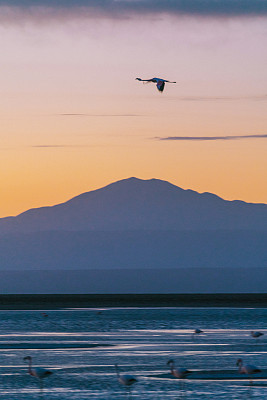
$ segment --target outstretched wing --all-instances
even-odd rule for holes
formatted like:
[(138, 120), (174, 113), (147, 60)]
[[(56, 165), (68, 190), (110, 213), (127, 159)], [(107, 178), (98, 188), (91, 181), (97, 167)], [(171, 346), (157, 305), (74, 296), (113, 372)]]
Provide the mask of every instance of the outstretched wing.
[(155, 80), (151, 79), (146, 79), (136, 78), (136, 80), (141, 81), (145, 83), (156, 82)]

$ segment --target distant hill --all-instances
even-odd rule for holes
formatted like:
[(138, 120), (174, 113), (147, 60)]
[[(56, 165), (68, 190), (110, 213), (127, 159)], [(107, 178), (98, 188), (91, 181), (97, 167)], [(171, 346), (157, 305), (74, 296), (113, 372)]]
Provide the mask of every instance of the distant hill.
[(43, 207), (29, 210), (15, 217), (0, 218), (0, 234), (35, 232), (46, 231), (135, 231), (139, 230), (166, 231), (173, 230), (177, 231), (192, 230), (196, 231), (211, 230), (262, 230), (267, 231), (267, 205), (246, 203), (242, 201), (227, 201), (211, 193), (199, 193), (192, 190), (184, 190), (168, 182), (156, 179), (144, 180), (133, 178), (129, 178), (111, 184), (100, 189), (81, 194), (64, 203), (49, 207)]
[(2, 293), (175, 293), (249, 292), (267, 291), (267, 204), (251, 204), (240, 201), (226, 201), (215, 195), (208, 193), (201, 194), (191, 190), (184, 190), (165, 181), (155, 179), (145, 180), (130, 178), (109, 185), (100, 189), (82, 194), (62, 204), (29, 210), (17, 216), (0, 219), (0, 288)]
[(220, 231), (138, 231), (88, 232), (84, 231), (74, 232), (52, 231), (21, 234), (11, 234), (0, 238), (0, 270), (41, 270), (122, 269), (137, 269), (198, 268), (244, 268), (267, 267), (267, 232), (249, 231), (244, 230), (240, 231), (218, 230)]

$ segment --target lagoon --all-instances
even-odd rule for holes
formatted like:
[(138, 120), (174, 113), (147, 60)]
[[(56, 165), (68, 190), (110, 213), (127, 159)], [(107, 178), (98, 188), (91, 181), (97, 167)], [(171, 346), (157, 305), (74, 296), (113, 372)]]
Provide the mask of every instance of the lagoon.
[[(0, 335), (0, 399), (11, 400), (31, 400), (38, 399), (57, 400), (122, 400), (127, 398), (126, 390), (117, 381), (114, 364), (119, 364), (122, 373), (129, 373), (135, 375), (139, 381), (132, 387), (132, 399), (140, 400), (181, 399), (250, 399), (258, 400), (267, 398), (267, 375), (265, 371), (267, 367), (267, 308), (239, 307), (106, 307), (65, 307), (54, 309), (9, 309), (0, 311), (1, 328)], [(22, 359), (29, 354), (33, 359), (33, 366), (45, 367), (54, 373), (44, 380), (44, 388), (41, 392), (38, 380), (27, 373), (27, 366)], [(246, 363), (253, 364), (263, 370), (263, 374), (255, 379), (252, 386), (246, 376), (237, 374), (236, 359), (241, 357)], [(193, 372), (183, 383), (169, 374), (167, 363), (168, 359), (174, 359), (178, 367), (185, 367)], [(259, 330), (265, 334), (259, 340), (252, 338), (250, 334), (251, 330)], [(193, 337), (194, 328), (201, 328), (205, 333)], [(210, 372), (216, 375), (210, 376)]]

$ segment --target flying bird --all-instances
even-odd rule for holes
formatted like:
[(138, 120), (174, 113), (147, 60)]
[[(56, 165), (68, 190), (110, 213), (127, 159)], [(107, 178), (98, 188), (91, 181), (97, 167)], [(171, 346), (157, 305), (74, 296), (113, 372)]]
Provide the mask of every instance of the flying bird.
[(118, 365), (116, 363), (115, 366), (118, 382), (126, 387), (129, 391), (129, 396), (131, 396), (131, 391), (130, 389), (131, 385), (132, 385), (138, 381), (133, 375), (125, 374), (121, 375), (119, 371)]
[(252, 375), (257, 373), (261, 372), (261, 370), (253, 365), (244, 365), (242, 359), (238, 359), (236, 363), (236, 364), (239, 368), (239, 370), (238, 370), (240, 374), (247, 374), (250, 380), (251, 385), (252, 383)]
[(165, 85), (166, 81), (168, 83), (175, 83), (177, 82), (173, 82), (159, 78), (146, 79), (136, 78), (136, 80), (148, 83), (153, 82), (151, 83), (156, 83), (157, 87), (157, 89), (161, 92), (163, 92)]
[(43, 386), (42, 379), (52, 374), (54, 372), (45, 369), (43, 368), (32, 368), (32, 357), (30, 356), (28, 356), (23, 358), (24, 361), (28, 361), (28, 372), (30, 375), (35, 377), (39, 379), (40, 385), (41, 390)]

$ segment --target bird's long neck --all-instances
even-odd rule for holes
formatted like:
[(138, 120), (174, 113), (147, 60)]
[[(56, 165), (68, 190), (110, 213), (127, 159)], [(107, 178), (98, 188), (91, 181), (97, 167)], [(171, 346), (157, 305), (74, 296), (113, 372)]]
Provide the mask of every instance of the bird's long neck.
[(32, 359), (29, 359), (28, 362), (28, 373), (31, 374), (32, 374)]
[(118, 379), (120, 377), (120, 373), (117, 365), (115, 365), (115, 368)]
[(171, 362), (170, 365), (170, 370), (172, 374), (174, 370), (174, 362)]
[(241, 361), (240, 360), (238, 364), (239, 370), (240, 373), (242, 370), (243, 362)]

